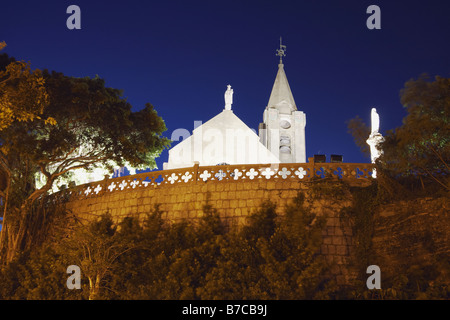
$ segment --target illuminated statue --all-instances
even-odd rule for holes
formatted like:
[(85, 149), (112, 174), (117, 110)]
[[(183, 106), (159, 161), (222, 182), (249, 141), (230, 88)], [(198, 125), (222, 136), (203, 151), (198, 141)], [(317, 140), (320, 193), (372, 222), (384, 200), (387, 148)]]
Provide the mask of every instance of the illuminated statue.
[(371, 113), (371, 134), (378, 133), (379, 129), (379, 126), (380, 122), (378, 113), (376, 112), (376, 108), (372, 108)]
[(225, 110), (231, 110), (231, 106), (233, 102), (233, 89), (231, 89), (231, 85), (228, 85), (225, 94)]
[[(375, 108), (372, 108), (371, 113), (371, 133), (369, 137), (366, 142), (370, 145), (371, 161), (373, 163), (375, 163), (377, 159), (381, 154), (382, 150), (379, 149), (378, 145), (384, 140), (381, 134), (378, 132), (380, 123), (379, 116)], [(372, 177), (376, 179), (376, 171), (374, 168), (373, 172)]]

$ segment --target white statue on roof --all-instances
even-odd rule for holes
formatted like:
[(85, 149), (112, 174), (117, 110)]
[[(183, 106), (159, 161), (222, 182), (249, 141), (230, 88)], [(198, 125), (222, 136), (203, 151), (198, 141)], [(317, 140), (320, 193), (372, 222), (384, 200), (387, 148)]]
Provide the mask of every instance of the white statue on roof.
[(227, 89), (224, 96), (225, 98), (225, 110), (231, 110), (231, 106), (233, 102), (233, 89), (231, 89), (231, 85), (227, 85)]
[(163, 164), (165, 170), (180, 168), (191, 167), (197, 163), (201, 166), (208, 166), (224, 164), (236, 165), (239, 164), (274, 164), (279, 163), (279, 159), (261, 143), (258, 135), (251, 129), (231, 110), (233, 90), (229, 84), (225, 93), (225, 109), (220, 113), (194, 129), (192, 134), (170, 149), (168, 162)]

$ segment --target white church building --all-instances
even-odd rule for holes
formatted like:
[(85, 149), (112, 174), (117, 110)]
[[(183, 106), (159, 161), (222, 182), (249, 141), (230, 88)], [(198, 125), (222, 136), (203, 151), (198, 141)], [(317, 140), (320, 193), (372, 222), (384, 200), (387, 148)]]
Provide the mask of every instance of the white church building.
[[(280, 41), (280, 49), (276, 50), (279, 57), (278, 69), (268, 102), (262, 114), (263, 122), (259, 124), (258, 133), (247, 126), (232, 110), (233, 98), (233, 90), (229, 84), (224, 96), (225, 104), (222, 111), (212, 118), (194, 129), (191, 135), (185, 130), (185, 138), (169, 150), (168, 162), (163, 163), (163, 170), (192, 167), (197, 164), (201, 166), (261, 164), (306, 163), (306, 143), (305, 138), (306, 116), (303, 111), (298, 110), (288, 82), (282, 58), (285, 54), (285, 47)], [(55, 192), (72, 184), (78, 185), (90, 182), (99, 181), (111, 174), (105, 167), (99, 167), (91, 171), (80, 169), (73, 172), (71, 177), (60, 179), (54, 184), (53, 191)], [(375, 108), (372, 108), (371, 118), (372, 124), (372, 131), (367, 141), (370, 146), (372, 164), (374, 164), (383, 151), (377, 146), (384, 140), (379, 131), (380, 120)], [(115, 168), (113, 177), (126, 175), (125, 169), (132, 175), (136, 173), (135, 169), (128, 167), (121, 167), (111, 164)], [(47, 182), (42, 174), (37, 174), (36, 179), (36, 187), (39, 188)], [(90, 146), (86, 146), (77, 151), (81, 153)], [(372, 172), (372, 177), (376, 178), (375, 168)], [(342, 162), (342, 155), (340, 159), (331, 162)]]
[(278, 70), (268, 103), (263, 113), (263, 121), (259, 126), (259, 133), (257, 134), (235, 115), (232, 109), (233, 97), (233, 90), (229, 84), (225, 93), (225, 105), (223, 110), (216, 116), (194, 129), (192, 134), (169, 150), (168, 162), (163, 165), (164, 170), (188, 167), (192, 167), (196, 162), (201, 166), (209, 166), (223, 164), (243, 164), (306, 163), (305, 131), (306, 121), (306, 116), (304, 112), (298, 110), (287, 79), (282, 58), (285, 54), (285, 47), (280, 43), (280, 49), (276, 50), (280, 59)]

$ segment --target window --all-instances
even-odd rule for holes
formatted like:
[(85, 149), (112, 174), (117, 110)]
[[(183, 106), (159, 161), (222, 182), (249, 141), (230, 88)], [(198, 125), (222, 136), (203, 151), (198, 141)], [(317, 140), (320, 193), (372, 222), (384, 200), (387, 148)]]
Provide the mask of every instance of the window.
[(280, 123), (280, 127), (284, 129), (289, 129), (291, 127), (291, 123), (287, 120), (281, 120)]

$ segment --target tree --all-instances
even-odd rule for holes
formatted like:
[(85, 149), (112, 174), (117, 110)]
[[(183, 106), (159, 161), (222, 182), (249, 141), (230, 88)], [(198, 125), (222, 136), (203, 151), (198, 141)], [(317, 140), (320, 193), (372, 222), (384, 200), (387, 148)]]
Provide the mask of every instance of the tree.
[(423, 75), (416, 80), (409, 80), (401, 91), (401, 102), (408, 112), (407, 116), (403, 120), (403, 125), (393, 130), (387, 132), (384, 142), (380, 145), (384, 153), (380, 158), (381, 167), (393, 176), (414, 177), (431, 181), (448, 191), (450, 190), (450, 169), (449, 165), (450, 159), (450, 79), (437, 76), (431, 82), (428, 76)]
[[(164, 122), (158, 115), (151, 104), (147, 103), (142, 110), (133, 112), (130, 104), (123, 98), (121, 90), (105, 87), (105, 81), (99, 77), (91, 78), (76, 78), (45, 70), (43, 76), (50, 104), (44, 109), (40, 118), (36, 118), (33, 122), (23, 122), (15, 121), (7, 128), (0, 132), (0, 142), (2, 150), (7, 150), (10, 170), (17, 175), (12, 179), (17, 198), (9, 202), (8, 214), (15, 215), (16, 224), (8, 224), (14, 219), (4, 219), (4, 231), (8, 238), (0, 243), (0, 250), (6, 248), (7, 261), (11, 260), (15, 252), (31, 244), (33, 233), (40, 230), (27, 230), (27, 224), (31, 220), (39, 218), (39, 203), (59, 178), (64, 177), (77, 169), (92, 170), (98, 166), (104, 166), (111, 170), (114, 164), (122, 165), (126, 163), (135, 168), (155, 167), (155, 158), (169, 144), (169, 140), (161, 135), (166, 129)], [(40, 188), (35, 188), (34, 181), (36, 173), (45, 176), (45, 184)], [(50, 124), (45, 119), (50, 118), (55, 120)], [(25, 229), (31, 237), (25, 238)]]
[(353, 136), (355, 144), (360, 148), (360, 150), (365, 156), (370, 157), (370, 150), (369, 146), (366, 141), (370, 134), (370, 129), (358, 115), (354, 118), (347, 121), (348, 134), (349, 132)]
[[(44, 109), (48, 104), (48, 95), (44, 85), (45, 81), (40, 70), (31, 71), (30, 64), (23, 61), (17, 61), (3, 53), (0, 57), (0, 135), (6, 131), (13, 123), (28, 122), (32, 122), (40, 119)], [(11, 186), (18, 176), (26, 176), (28, 173), (27, 167), (23, 168), (16, 157), (12, 156), (7, 143), (3, 142), (0, 137), (0, 196), (3, 209), (1, 213), (3, 220), (4, 229), (0, 236), (0, 250), (6, 234), (5, 227), (7, 219), (8, 204), (10, 203)], [(55, 119), (49, 118), (43, 122), (47, 124), (53, 124)], [(0, 45), (0, 51), (7, 45), (3, 41)]]
[[(332, 281), (324, 260), (320, 253), (325, 217), (314, 213), (304, 205), (304, 199), (300, 193), (281, 215), (276, 214), (276, 205), (267, 201), (248, 220), (247, 227), (227, 230), (218, 212), (208, 204), (203, 207), (204, 216), (195, 221), (168, 222), (163, 220), (158, 205), (143, 222), (136, 217), (127, 217), (116, 225), (107, 214), (85, 224), (75, 225), (74, 231), (52, 239), (47, 238), (45, 245), (27, 252), (8, 265), (0, 267), (0, 277), (9, 277), (4, 281), (0, 281), (0, 298), (67, 299), (152, 299), (160, 300), (201, 299), (322, 299), (330, 297)], [(70, 265), (78, 265), (81, 269), (81, 290), (67, 290), (65, 269)]]
[(270, 202), (264, 202), (259, 210), (250, 216), (247, 225), (236, 233), (230, 233), (228, 237), (220, 242), (221, 246), (215, 259), (215, 264), (205, 276), (204, 285), (198, 289), (201, 299), (314, 299), (327, 297), (330, 292), (330, 281), (324, 260), (320, 256), (323, 228), (325, 224), (325, 217), (318, 216), (305, 207), (303, 194), (299, 194), (292, 203), (287, 206), (284, 215), (276, 215), (276, 205)]
[(11, 125), (15, 121), (32, 121), (39, 118), (48, 103), (48, 97), (44, 83), (45, 82), (40, 70), (31, 71), (30, 64), (23, 61), (18, 61), (10, 60), (10, 62), (4, 69), (0, 68), (0, 131)]
[[(379, 178), (389, 180), (384, 185), (389, 189), (393, 183), (400, 187), (398, 183), (405, 179), (412, 180), (420, 180), (422, 187), (425, 188), (424, 180), (447, 191), (450, 189), (450, 169), (449, 165), (450, 159), (450, 79), (436, 76), (433, 82), (427, 75), (423, 75), (416, 80), (412, 79), (405, 83), (405, 87), (400, 92), (400, 100), (407, 112), (407, 116), (403, 120), (403, 124), (396, 129), (387, 131), (384, 136), (384, 140), (379, 146), (383, 152), (376, 163), (379, 170)], [(360, 147), (362, 152), (367, 154), (368, 150), (366, 142), (370, 132), (368, 128), (360, 118), (357, 117), (348, 121), (348, 128), (354, 139), (356, 144)]]
[(97, 221), (92, 222), (85, 226), (79, 225), (75, 232), (63, 241), (62, 247), (66, 253), (66, 258), (70, 260), (81, 268), (83, 275), (88, 278), (89, 284), (89, 300), (97, 300), (100, 296), (100, 288), (109, 288), (103, 284), (105, 278), (108, 274), (119, 256), (134, 248), (133, 242), (126, 238), (121, 237), (110, 216), (105, 215), (100, 217)]

